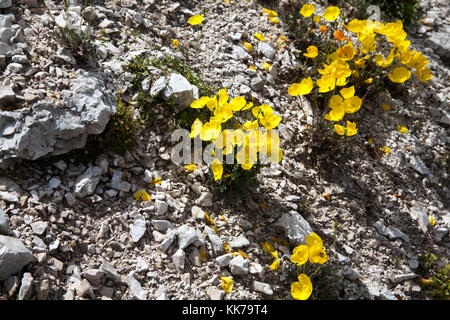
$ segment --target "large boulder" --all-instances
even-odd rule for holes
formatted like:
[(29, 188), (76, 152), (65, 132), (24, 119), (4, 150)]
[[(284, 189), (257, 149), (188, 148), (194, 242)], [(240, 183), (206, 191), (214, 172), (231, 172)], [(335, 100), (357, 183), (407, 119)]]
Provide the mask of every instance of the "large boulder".
[(0, 235), (14, 236), (14, 234), (12, 230), (11, 229), (8, 217), (4, 211), (0, 208)]
[(102, 133), (111, 117), (116, 111), (116, 103), (113, 93), (105, 89), (104, 81), (92, 74), (81, 71), (80, 76), (73, 81), (70, 95), (64, 99), (64, 107), (58, 107), (50, 103), (43, 102), (37, 103), (30, 108), (25, 108), (12, 111), (0, 111), (0, 168), (4, 168), (21, 159), (34, 160), (47, 156), (63, 154), (75, 149), (85, 147), (88, 135)]
[(431, 32), (431, 36), (428, 39), (427, 44), (433, 51), (435, 53), (439, 56), (444, 63), (448, 66), (450, 65), (450, 36), (448, 33), (442, 32)]
[(7, 236), (0, 235), (0, 281), (6, 280), (10, 276), (18, 272), (25, 266), (30, 263), (33, 259), (33, 255), (30, 250), (25, 247), (19, 239)]
[(8, 8), (12, 6), (12, 0), (0, 0), (0, 9)]
[(289, 240), (293, 245), (297, 245), (304, 244), (306, 236), (314, 232), (308, 222), (296, 211), (291, 211), (286, 213), (280, 217), (278, 221), (276, 222), (275, 227), (276, 228), (282, 229)]
[[(195, 100), (199, 98), (199, 93), (198, 88), (194, 85), (190, 84), (188, 80), (180, 74), (176, 73), (171, 73), (165, 85), (164, 89), (161, 90), (163, 99), (172, 101), (181, 108), (187, 107)], [(151, 91), (154, 91), (154, 88), (152, 87)]]

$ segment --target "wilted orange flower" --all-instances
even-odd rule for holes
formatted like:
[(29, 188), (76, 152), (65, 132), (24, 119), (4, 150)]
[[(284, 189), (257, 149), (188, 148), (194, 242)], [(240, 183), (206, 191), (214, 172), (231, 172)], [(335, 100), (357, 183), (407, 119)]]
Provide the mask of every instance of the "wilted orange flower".
[(343, 41), (347, 38), (346, 37), (342, 31), (341, 30), (337, 30), (334, 34), (334, 38), (339, 41)]

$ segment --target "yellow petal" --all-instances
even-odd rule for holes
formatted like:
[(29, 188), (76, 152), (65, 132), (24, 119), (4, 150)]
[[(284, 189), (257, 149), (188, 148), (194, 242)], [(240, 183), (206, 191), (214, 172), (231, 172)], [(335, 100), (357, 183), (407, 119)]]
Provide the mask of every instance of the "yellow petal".
[(407, 68), (403, 67), (396, 67), (388, 76), (388, 77), (392, 82), (397, 83), (403, 83), (409, 79), (411, 75), (411, 73)]
[(197, 168), (196, 164), (187, 164), (189, 165), (185, 165), (184, 168), (190, 171), (195, 171)]
[(295, 263), (298, 265), (302, 265), (306, 263), (308, 259), (308, 247), (305, 245), (300, 245), (295, 248), (294, 247), (293, 253), (290, 258), (291, 262)]
[(149, 194), (143, 189), (141, 189), (137, 191), (133, 196), (136, 201), (139, 201), (141, 199), (143, 201), (149, 201), (151, 198)]
[(269, 265), (269, 268), (275, 271), (276, 270), (279, 268), (280, 264), (280, 259), (276, 259), (271, 263), (273, 264)]
[(306, 4), (304, 5), (303, 5), (300, 11), (300, 14), (305, 17), (310, 17), (313, 13), (314, 15), (315, 10), (314, 5), (310, 4)]
[(201, 23), (202, 23), (203, 19), (203, 16), (199, 14), (200, 15), (195, 15), (189, 18), (188, 23), (192, 25), (197, 25)]
[(388, 111), (392, 108), (390, 106), (386, 104), (382, 104), (381, 106), (384, 111)]
[(264, 63), (262, 66), (262, 68), (266, 70), (270, 70), (271, 66), (269, 63), (265, 62)]
[(266, 38), (260, 33), (254, 33), (253, 36), (259, 40), (262, 41), (266, 41)]
[(435, 221), (433, 217), (433, 216), (430, 215), (429, 218), (430, 226), (433, 227), (435, 226)]
[(227, 293), (231, 292), (232, 288), (233, 288), (234, 280), (230, 279), (232, 278), (224, 277), (220, 277), (220, 278), (222, 281), (221, 288)]
[(335, 132), (340, 135), (345, 135), (345, 128), (343, 126), (335, 124), (334, 127)]
[(268, 242), (263, 242), (262, 245), (263, 250), (268, 253), (271, 254), (276, 250), (274, 248), (273, 245)]
[(341, 96), (345, 99), (348, 99), (354, 96), (355, 92), (355, 88), (353, 85), (352, 87), (341, 89), (340, 92)]
[(212, 171), (214, 176), (214, 180), (216, 181), (221, 179), (223, 174), (223, 168), (222, 164), (218, 158), (215, 158), (212, 163), (211, 166)]
[(340, 8), (336, 6), (329, 6), (331, 7), (327, 7), (323, 14), (323, 18), (324, 18), (328, 21), (333, 21), (337, 19), (340, 13)]
[(298, 281), (291, 284), (291, 294), (294, 299), (299, 300), (307, 300), (310, 296), (312, 292), (313, 288), (312, 284), (309, 278), (306, 274), (300, 274), (298, 277)]
[(253, 46), (251, 44), (247, 42), (243, 42), (243, 45), (248, 52), (249, 50), (249, 52), (253, 50)]
[(201, 261), (204, 262), (208, 261), (207, 260), (207, 252), (205, 248), (202, 248), (199, 253)]
[(158, 178), (154, 178), (152, 181), (152, 184), (156, 185), (157, 184), (161, 184), (162, 179), (160, 178), (162, 177), (156, 177)]
[(397, 129), (398, 131), (404, 134), (407, 134), (409, 130), (407, 129), (409, 128), (399, 125), (398, 124)]

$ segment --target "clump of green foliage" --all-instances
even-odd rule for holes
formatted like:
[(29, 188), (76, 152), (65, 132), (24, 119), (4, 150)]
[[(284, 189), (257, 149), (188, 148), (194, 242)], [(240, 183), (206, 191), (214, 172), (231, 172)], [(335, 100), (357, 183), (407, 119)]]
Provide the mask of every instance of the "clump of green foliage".
[(203, 80), (201, 75), (196, 72), (183, 61), (177, 58), (169, 56), (160, 59), (156, 59), (142, 56), (138, 56), (129, 63), (126, 67), (126, 71), (130, 72), (133, 76), (131, 91), (133, 93), (137, 93), (136, 101), (138, 105), (144, 111), (143, 119), (150, 119), (157, 107), (163, 104), (165, 105), (164, 112), (166, 117), (174, 117), (177, 123), (175, 125), (189, 130), (191, 124), (195, 118), (199, 117), (206, 120), (206, 113), (203, 117), (200, 112), (188, 108), (178, 111), (173, 108), (170, 102), (163, 102), (160, 97), (152, 97), (148, 92), (143, 90), (142, 86), (142, 82), (147, 79), (151, 79), (151, 83), (155, 81), (162, 75), (155, 73), (155, 68), (162, 70), (164, 75), (168, 75), (171, 72), (178, 72), (183, 76), (193, 85), (198, 86), (200, 95), (209, 95), (216, 91), (216, 86)]
[(444, 262), (444, 259), (431, 253), (427, 253), (420, 256), (419, 259), (419, 263), (418, 272), (421, 276), (421, 282), (423, 289), (429, 292), (434, 299), (445, 300), (450, 299), (450, 264)]
[(315, 121), (307, 131), (308, 146), (310, 150), (308, 153), (308, 161), (313, 165), (325, 168), (333, 164), (337, 165), (345, 163), (352, 158), (353, 155), (354, 137), (347, 137), (334, 134), (333, 129), (333, 125), (331, 123), (322, 121)]
[(91, 26), (94, 13), (93, 7), (91, 8), (86, 30), (82, 32), (82, 23), (85, 19), (84, 17), (88, 2), (89, 1), (85, 0), (81, 13), (80, 25), (78, 27), (70, 25), (70, 18), (69, 14), (70, 2), (69, 0), (64, 0), (64, 7), (66, 20), (66, 24), (63, 26), (58, 25), (54, 17), (44, 1), (42, 1), (45, 8), (48, 14), (57, 28), (58, 34), (64, 46), (72, 52), (77, 62), (82, 63), (86, 61), (94, 52), (90, 35)]
[[(259, 173), (262, 166), (261, 164), (257, 163), (249, 170), (243, 170), (240, 164), (224, 165), (224, 177), (229, 175), (229, 179), (223, 179), (216, 181), (213, 187), (213, 191), (220, 194), (225, 194), (225, 193), (233, 195), (233, 196), (238, 195), (245, 191), (246, 188), (257, 183), (257, 174)], [(209, 172), (210, 181), (214, 181), (214, 175), (211, 169)]]
[(117, 113), (112, 116), (105, 129), (100, 135), (95, 135), (89, 136), (85, 147), (80, 154), (73, 156), (81, 161), (86, 162), (104, 153), (113, 152), (111, 153), (123, 154), (135, 145), (135, 138), (139, 132), (143, 129), (143, 122), (139, 115), (136, 111), (132, 101), (125, 101), (120, 92), (117, 96)]
[(403, 21), (406, 26), (417, 24), (418, 19), (421, 7), (420, 6), (420, 0), (398, 0), (394, 1), (390, 0), (354, 0), (354, 6), (359, 9), (357, 13), (357, 19), (366, 19), (371, 14), (367, 12), (367, 8), (371, 5), (375, 5), (379, 6), (382, 11), (391, 19), (399, 19)]
[(185, 62), (179, 59), (169, 55), (162, 59), (151, 59), (150, 61), (151, 65), (160, 69), (166, 72), (170, 72), (175, 71), (179, 73), (183, 76), (193, 85), (198, 87), (200, 96), (206, 96), (214, 94), (217, 90), (219, 88), (215, 85), (204, 81), (202, 75), (196, 72)]

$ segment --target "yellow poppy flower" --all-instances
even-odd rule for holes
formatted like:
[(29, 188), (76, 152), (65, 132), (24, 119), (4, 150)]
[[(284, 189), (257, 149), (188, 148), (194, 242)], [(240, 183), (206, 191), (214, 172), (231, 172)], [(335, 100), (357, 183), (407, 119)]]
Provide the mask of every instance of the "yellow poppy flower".
[(222, 281), (221, 288), (227, 293), (231, 292), (232, 289), (234, 284), (234, 280), (228, 277), (220, 277), (220, 278)]
[(173, 39), (172, 41), (172, 45), (176, 47), (180, 46), (179, 45), (179, 41), (177, 39)]
[(136, 201), (142, 200), (143, 201), (149, 201), (151, 198), (149, 194), (143, 189), (139, 189), (133, 196)]
[(201, 134), (202, 130), (203, 124), (201, 120), (197, 118), (193, 123), (191, 127), (191, 129), (190, 138), (194, 138)]
[(307, 53), (304, 53), (303, 55), (310, 58), (314, 58), (318, 56), (318, 49), (317, 47), (312, 45), (307, 48)]
[(352, 136), (356, 134), (358, 130), (356, 127), (356, 123), (355, 123), (348, 121), (347, 122), (347, 130), (346, 135), (348, 136)]
[(232, 99), (229, 104), (230, 104), (232, 110), (235, 111), (239, 111), (243, 109), (246, 105), (247, 102), (246, 101), (244, 97), (240, 96), (239, 96)]
[(329, 106), (332, 110), (333, 109), (337, 108), (341, 106), (344, 100), (343, 99), (343, 98), (338, 95), (333, 95), (330, 100)]
[(363, 31), (365, 29), (366, 25), (366, 21), (364, 20), (352, 19), (345, 27), (346, 29), (354, 33), (359, 33)]
[(348, 61), (352, 59), (355, 55), (356, 52), (354, 48), (352, 43), (351, 42), (346, 45), (337, 49), (336, 53), (339, 59), (344, 61)]
[(302, 80), (301, 83), (295, 83), (290, 86), (288, 90), (288, 93), (293, 96), (304, 95), (305, 95), (309, 94), (312, 90), (314, 86), (314, 81), (309, 77)]
[(388, 76), (388, 77), (392, 82), (397, 83), (403, 83), (409, 79), (411, 75), (411, 73), (407, 68), (403, 67), (396, 67)]
[(213, 173), (214, 179), (216, 181), (221, 179), (223, 174), (223, 168), (222, 164), (218, 158), (215, 158), (211, 164), (211, 169)]
[(227, 89), (225, 88), (220, 90), (219, 91), (217, 97), (217, 104), (219, 107), (225, 105), (227, 102), (229, 98), (228, 94), (227, 93)]
[(268, 105), (266, 104), (264, 104), (260, 106), (256, 106), (252, 108), (252, 113), (254, 117), (258, 119), (263, 117), (268, 114), (272, 114), (273, 113), (273, 109)]
[(233, 113), (232, 106), (227, 104), (225, 104), (221, 106), (216, 108), (214, 111), (214, 117), (219, 123), (223, 123), (233, 117)]
[(341, 135), (345, 135), (346, 130), (345, 130), (346, 128), (341, 125), (335, 124), (334, 127), (335, 132), (340, 135), (343, 136)]
[(254, 33), (253, 36), (259, 40), (262, 41), (266, 41), (266, 38), (260, 33)]
[(378, 65), (383, 68), (385, 68), (392, 64), (394, 57), (393, 51), (391, 51), (390, 55), (385, 59), (383, 55), (381, 54), (376, 55), (374, 59), (377, 65)]
[(357, 112), (361, 107), (362, 103), (362, 99), (357, 96), (353, 96), (349, 98), (344, 100), (343, 104), (345, 113), (351, 114)]
[(249, 50), (249, 52), (253, 50), (253, 48), (252, 44), (251, 44), (248, 42), (243, 42), (243, 45), (248, 52)]
[(340, 125), (334, 125), (334, 129), (337, 134), (341, 135), (352, 136), (356, 134), (358, 130), (356, 127), (356, 123), (353, 123), (349, 121), (347, 121), (347, 127), (344, 127)]
[(329, 74), (324, 74), (321, 78), (316, 81), (318, 87), (319, 85), (319, 92), (322, 93), (331, 91), (335, 88), (336, 84), (336, 79), (333, 75)]
[(361, 69), (365, 68), (366, 64), (366, 63), (364, 58), (361, 58), (359, 59), (354, 62), (355, 66), (357, 69)]
[(330, 111), (328, 114), (326, 114), (324, 118), (327, 120), (332, 121), (341, 121), (345, 115), (345, 110), (343, 104), (340, 104), (340, 105), (331, 110)]
[(312, 284), (309, 277), (305, 274), (300, 274), (298, 277), (298, 281), (291, 284), (291, 294), (294, 299), (299, 300), (307, 300), (310, 296), (312, 292), (313, 288)]
[(336, 6), (329, 6), (331, 7), (327, 7), (323, 14), (323, 18), (324, 18), (328, 21), (333, 21), (337, 19), (340, 13), (340, 8)]
[(409, 66), (407, 67), (413, 68), (419, 70), (424, 68), (429, 64), (429, 60), (420, 52), (416, 52), (407, 65)]
[(325, 250), (323, 247), (323, 241), (317, 234), (313, 233), (311, 234), (306, 236), (305, 241), (308, 248), (308, 252), (309, 260), (312, 263), (317, 263), (322, 264), (328, 260)]
[(254, 102), (250, 102), (246, 104), (241, 111), (244, 111), (252, 108), (254, 104), (252, 103)]
[(430, 215), (429, 218), (430, 226), (433, 227), (435, 226), (435, 218), (434, 220), (433, 216)]
[(264, 63), (262, 66), (262, 68), (266, 70), (270, 70), (271, 66), (269, 63), (265, 62)]
[(201, 136), (201, 140), (205, 141), (209, 141), (216, 138), (221, 132), (221, 127), (220, 123), (216, 120), (214, 120), (211, 118), (209, 122), (205, 123), (202, 127)]
[(353, 86), (351, 87), (345, 88), (340, 90), (340, 92), (341, 96), (345, 99), (348, 99), (354, 96), (355, 92), (355, 87)]
[(256, 67), (255, 68), (252, 64), (251, 66), (250, 64), (249, 69), (251, 69), (255, 71), (257, 70)]
[(189, 171), (195, 171), (197, 168), (198, 167), (194, 164), (190, 164), (186, 165), (183, 167)]
[(262, 245), (263, 250), (267, 253), (271, 254), (274, 258), (278, 258), (278, 252), (274, 249), (273, 245), (268, 242), (263, 242)]
[(249, 130), (254, 130), (258, 128), (258, 120), (253, 120), (255, 121), (249, 121), (245, 122), (242, 126), (242, 129), (246, 131)]
[(397, 129), (400, 133), (407, 134), (409, 130), (407, 129), (409, 128), (399, 125), (398, 124)]
[(422, 68), (424, 69), (416, 70), (414, 73), (414, 74), (420, 81), (425, 82), (426, 82), (433, 77), (433, 76), (428, 68)]
[(374, 51), (376, 48), (376, 41), (375, 43), (376, 38), (374, 33), (371, 33), (367, 34), (361, 34), (358, 38), (363, 47), (361, 48), (360, 48), (363, 53), (366, 53)]
[(391, 150), (388, 146), (384, 146), (382, 149), (380, 146), (380, 150), (385, 154), (383, 155), (388, 156), (390, 154)]
[(275, 271), (276, 270), (279, 268), (280, 264), (280, 262), (281, 262), (279, 258), (278, 258), (274, 260), (270, 266), (269, 264), (269, 267), (270, 269)]
[(196, 25), (201, 24), (203, 20), (203, 16), (199, 14), (200, 15), (195, 15), (189, 18), (188, 23), (192, 25)]
[(305, 245), (300, 245), (295, 248), (294, 247), (293, 253), (290, 258), (291, 262), (295, 263), (298, 265), (302, 265), (306, 263), (308, 259), (308, 247)]
[(223, 243), (223, 247), (225, 251), (225, 252), (230, 253), (231, 251), (231, 246), (227, 243)]
[(280, 45), (284, 43), (289, 41), (287, 37), (285, 36), (280, 36), (278, 40), (277, 41), (278, 44)]
[(306, 17), (310, 17), (313, 13), (314, 15), (315, 9), (314, 5), (310, 4), (307, 4), (303, 5), (299, 13), (303, 16)]
[(260, 123), (264, 126), (266, 130), (271, 130), (277, 127), (281, 121), (282, 119), (281, 117), (274, 114), (266, 114), (264, 117), (260, 118)]
[(269, 16), (269, 21), (273, 23), (279, 23), (279, 18), (277, 17)]
[(190, 107), (196, 109), (200, 109), (204, 107), (211, 99), (211, 98), (205, 96), (196, 100), (191, 103)]
[(158, 178), (154, 178), (151, 183), (155, 185), (157, 184), (161, 184), (162, 179), (160, 178), (162, 177), (156, 177)]
[(277, 16), (277, 12), (275, 12), (275, 11), (264, 8), (263, 7), (263, 12), (267, 14), (268, 14), (269, 17), (275, 17)]

